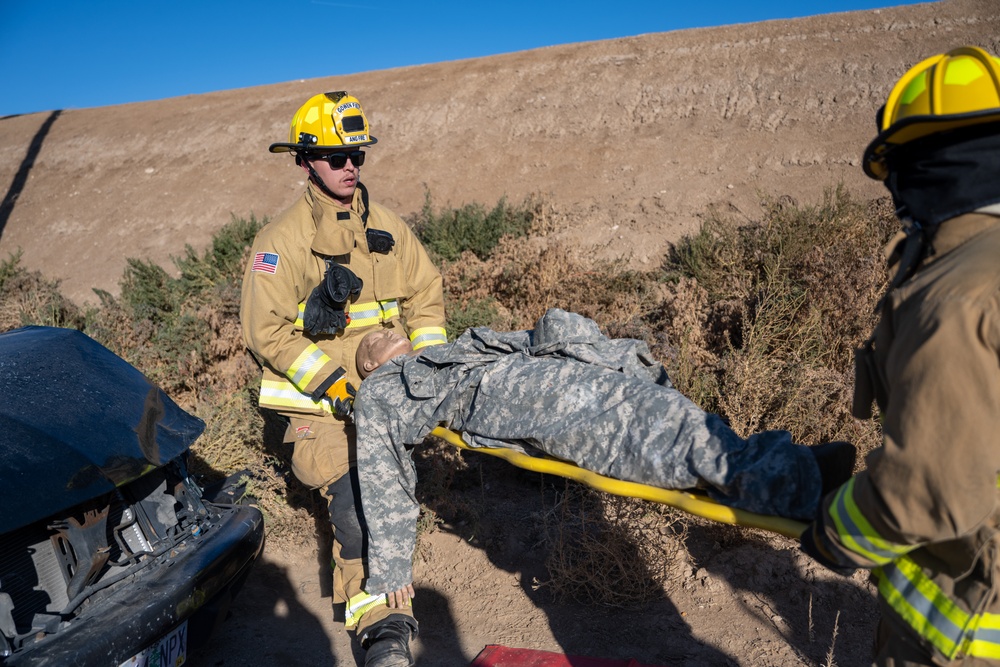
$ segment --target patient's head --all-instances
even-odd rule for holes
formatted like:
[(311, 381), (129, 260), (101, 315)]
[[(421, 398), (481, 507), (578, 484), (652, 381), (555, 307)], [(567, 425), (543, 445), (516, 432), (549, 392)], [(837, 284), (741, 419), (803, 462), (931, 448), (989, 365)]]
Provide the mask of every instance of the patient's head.
[(365, 335), (358, 348), (356, 355), (356, 363), (360, 375), (363, 380), (380, 366), (395, 357), (413, 352), (412, 346), (407, 338), (390, 329), (381, 329)]

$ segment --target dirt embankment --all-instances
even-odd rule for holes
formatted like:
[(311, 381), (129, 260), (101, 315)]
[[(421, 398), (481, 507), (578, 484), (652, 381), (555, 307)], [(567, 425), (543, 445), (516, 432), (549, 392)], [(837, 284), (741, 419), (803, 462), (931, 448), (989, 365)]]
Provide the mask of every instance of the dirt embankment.
[(698, 29), (555, 47), (486, 58), (310, 80), (136, 104), (9, 117), (0, 120), (0, 181), (9, 187), (0, 215), (0, 257), (22, 248), (24, 265), (63, 280), (64, 293), (78, 301), (93, 299), (93, 286), (116, 292), (126, 256), (150, 259), (168, 267), (187, 243), (200, 249), (231, 216), (274, 216), (290, 203), (302, 186), (302, 174), (287, 157), (267, 153), (268, 143), (284, 139), (291, 114), (310, 95), (329, 89), (348, 89), (364, 102), (379, 142), (362, 174), (374, 197), (405, 215), (419, 209), (428, 189), (437, 205), (477, 202), (490, 205), (503, 195), (516, 201), (531, 193), (542, 193), (568, 223), (564, 238), (583, 252), (629, 257), (640, 266), (655, 261), (668, 243), (693, 230), (709, 205), (734, 206), (752, 216), (760, 194), (786, 194), (807, 202), (841, 181), (863, 196), (880, 192), (858, 167), (860, 153), (873, 131), (873, 113), (896, 78), (916, 60), (968, 42), (998, 50), (1000, 6), (991, 0), (947, 0), (921, 5), (707, 29)]

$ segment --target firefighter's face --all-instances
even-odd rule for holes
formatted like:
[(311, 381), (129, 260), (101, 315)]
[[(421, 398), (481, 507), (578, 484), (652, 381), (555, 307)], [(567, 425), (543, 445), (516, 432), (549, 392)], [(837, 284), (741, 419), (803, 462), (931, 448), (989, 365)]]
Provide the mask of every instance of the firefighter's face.
[[(363, 162), (364, 151), (354, 150), (309, 158), (310, 164), (329, 190), (334, 193), (336, 199), (345, 206), (350, 206), (359, 180), (360, 166)], [(332, 165), (343, 165), (336, 168)]]

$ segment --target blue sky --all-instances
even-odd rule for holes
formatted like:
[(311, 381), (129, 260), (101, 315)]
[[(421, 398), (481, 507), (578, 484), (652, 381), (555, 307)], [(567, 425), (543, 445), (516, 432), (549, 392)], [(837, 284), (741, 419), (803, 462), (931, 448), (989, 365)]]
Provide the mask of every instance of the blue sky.
[(112, 105), (305, 79), (484, 56), (555, 45), (686, 29), (911, 4), (912, 0), (723, 0), (684, 2), (672, 0), (573, 1), (517, 0), (351, 0), (345, 3), (326, 0), (173, 0), (0, 0), (0, 116), (33, 112)]

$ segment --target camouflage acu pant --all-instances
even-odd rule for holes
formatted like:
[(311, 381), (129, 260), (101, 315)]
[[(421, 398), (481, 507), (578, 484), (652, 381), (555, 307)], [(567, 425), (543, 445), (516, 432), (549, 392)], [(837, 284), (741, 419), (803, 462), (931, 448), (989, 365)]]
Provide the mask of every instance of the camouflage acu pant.
[(300, 481), (311, 488), (318, 488), (328, 504), (333, 532), (332, 560), (333, 576), (333, 599), (336, 619), (343, 620), (347, 628), (355, 627), (360, 635), (372, 625), (392, 614), (412, 615), (412, 609), (391, 609), (384, 604), (384, 596), (370, 596), (363, 589), (366, 569), (364, 547), (364, 518), (360, 508), (360, 499), (356, 463), (356, 437), (353, 425), (317, 421), (299, 416), (290, 415), (284, 441), (294, 445), (293, 472)]

